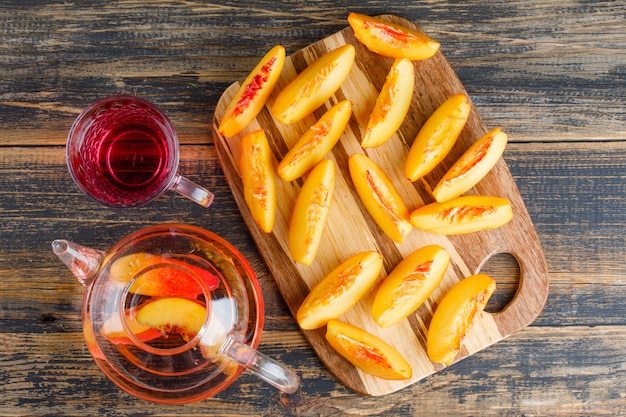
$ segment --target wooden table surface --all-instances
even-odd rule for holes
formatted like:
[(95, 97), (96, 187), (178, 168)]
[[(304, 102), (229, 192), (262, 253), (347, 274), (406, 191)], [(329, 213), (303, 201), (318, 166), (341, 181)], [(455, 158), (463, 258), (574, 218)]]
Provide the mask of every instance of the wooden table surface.
[[(556, 0), (514, 2), (480, 0), (469, 2), (435, 1), (303, 1), (203, 2), (197, 1), (43, 2), (1, 1), (0, 15), (0, 415), (215, 416), (450, 416), (531, 416), (626, 415), (626, 53), (626, 4), (622, 1)], [(550, 296), (542, 313), (531, 326), (485, 350), (393, 394), (370, 398), (348, 390), (325, 368), (305, 340), (285, 304), (242, 219), (220, 167), (211, 136), (213, 110), (224, 89), (246, 75), (271, 46), (282, 43), (290, 54), (346, 27), (349, 10), (371, 15), (395, 14), (413, 22), (442, 44), (441, 50), (459, 76), (487, 126), (501, 126), (511, 138), (504, 156), (535, 224), (550, 271)], [(292, 367), (303, 378), (300, 391), (286, 396), (246, 373), (216, 397), (195, 403), (171, 406), (149, 403), (126, 394), (103, 376), (87, 351), (81, 331), (80, 313), (84, 290), (51, 251), (50, 241), (61, 237), (104, 251), (131, 231), (162, 222), (186, 222), (214, 231), (235, 245), (251, 263), (260, 280), (266, 303), (266, 320), (260, 350)], [(216, 192), (215, 204), (207, 210), (171, 192), (145, 208), (117, 212), (97, 205), (83, 196), (72, 182), (65, 165), (65, 138), (74, 119), (92, 100), (118, 93), (137, 94), (159, 105), (172, 119), (182, 143), (181, 172)], [(489, 304), (492, 312), (505, 306), (515, 292), (519, 271), (510, 256), (497, 256), (484, 268), (498, 280), (500, 295)]]

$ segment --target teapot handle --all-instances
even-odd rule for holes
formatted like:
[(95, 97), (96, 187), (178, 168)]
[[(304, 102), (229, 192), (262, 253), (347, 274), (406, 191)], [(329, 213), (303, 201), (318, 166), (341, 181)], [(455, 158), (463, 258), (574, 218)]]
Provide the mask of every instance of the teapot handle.
[(232, 336), (228, 336), (220, 349), (220, 353), (225, 355), (260, 378), (276, 388), (286, 393), (291, 394), (297, 391), (300, 385), (300, 379), (297, 374), (283, 365), (261, 353), (249, 346), (235, 340)]

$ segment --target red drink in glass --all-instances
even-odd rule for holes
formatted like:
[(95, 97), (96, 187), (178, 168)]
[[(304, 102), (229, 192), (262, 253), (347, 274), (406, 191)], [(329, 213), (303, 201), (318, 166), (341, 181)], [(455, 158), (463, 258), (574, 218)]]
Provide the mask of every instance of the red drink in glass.
[(168, 189), (173, 188), (202, 205), (208, 206), (212, 199), (212, 194), (177, 174), (179, 155), (177, 135), (171, 123), (165, 114), (149, 102), (134, 96), (114, 96), (97, 101), (88, 108), (76, 119), (69, 133), (67, 147), (67, 161), (70, 172), (74, 181), (82, 191), (106, 206), (120, 208), (138, 207), (146, 204), (157, 198)]

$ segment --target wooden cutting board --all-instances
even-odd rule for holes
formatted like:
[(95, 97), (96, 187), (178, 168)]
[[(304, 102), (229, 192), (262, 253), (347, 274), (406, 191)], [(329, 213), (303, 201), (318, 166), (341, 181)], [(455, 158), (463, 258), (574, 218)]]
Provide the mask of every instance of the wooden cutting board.
[[(430, 59), (415, 62), (415, 90), (410, 110), (398, 133), (379, 148), (362, 150), (360, 141), (370, 113), (393, 60), (370, 52), (355, 39), (352, 29), (348, 28), (288, 56), (281, 77), (267, 105), (258, 116), (241, 134), (229, 139), (222, 137), (217, 128), (226, 107), (239, 87), (240, 81), (231, 85), (218, 102), (213, 123), (213, 136), (223, 170), (245, 221), (293, 316), (312, 287), (337, 265), (355, 253), (366, 250), (378, 250), (386, 260), (380, 281), (405, 257), (416, 249), (429, 244), (439, 244), (451, 254), (451, 264), (441, 284), (426, 303), (405, 320), (387, 329), (378, 328), (370, 313), (376, 286), (354, 307), (339, 318), (378, 336), (396, 348), (412, 364), (413, 377), (400, 381), (387, 381), (364, 373), (337, 354), (325, 341), (325, 328), (303, 333), (329, 370), (348, 387), (363, 394), (380, 395), (394, 392), (442, 369), (441, 365), (433, 364), (427, 356), (425, 346), (427, 330), (432, 314), (443, 294), (458, 281), (479, 271), (482, 265), (495, 253), (511, 253), (520, 264), (520, 282), (515, 298), (499, 313), (484, 313), (477, 318), (465, 340), (457, 361), (489, 346), (532, 323), (545, 304), (548, 293), (548, 271), (539, 240), (520, 194), (504, 160), (500, 160), (486, 178), (467, 194), (497, 195), (511, 200), (515, 219), (500, 229), (458, 236), (446, 237), (414, 229), (401, 245), (393, 242), (375, 224), (362, 205), (351, 181), (348, 166), (348, 156), (358, 152), (365, 153), (384, 169), (399, 191), (410, 211), (434, 200), (429, 192), (450, 166), (471, 144), (494, 126), (487, 128), (473, 105), (469, 119), (453, 150), (441, 164), (422, 181), (411, 183), (404, 177), (403, 170), (410, 145), (427, 117), (449, 96), (456, 93), (466, 93), (464, 87), (440, 51)], [(254, 222), (245, 202), (239, 170), (240, 138), (248, 132), (261, 128), (266, 131), (277, 163), (307, 128), (332, 106), (343, 99), (353, 100), (353, 115), (343, 136), (327, 157), (336, 162), (337, 178), (331, 210), (317, 257), (311, 266), (298, 265), (290, 257), (287, 242), (287, 230), (294, 203), (303, 179), (288, 183), (277, 177), (278, 205), (273, 233), (265, 234)], [(299, 122), (286, 125), (274, 119), (269, 110), (279, 91), (310, 63), (323, 54), (347, 43), (353, 44), (357, 51), (355, 63), (348, 78), (334, 96), (312, 115)], [(396, 16), (385, 15), (380, 17), (419, 31), (414, 24)]]

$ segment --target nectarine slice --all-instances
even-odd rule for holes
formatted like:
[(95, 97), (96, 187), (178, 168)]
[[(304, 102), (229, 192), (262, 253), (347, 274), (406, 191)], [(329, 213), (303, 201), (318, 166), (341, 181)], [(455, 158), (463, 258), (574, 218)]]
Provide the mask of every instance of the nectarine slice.
[(381, 90), (369, 119), (368, 124), (361, 143), (362, 147), (366, 148), (380, 146), (385, 142), (398, 130), (405, 118), (410, 106), (414, 87), (414, 67), (412, 62), (407, 59), (396, 59), (390, 69), (385, 82)]
[(417, 228), (439, 234), (446, 235), (455, 235), (496, 228), (508, 223), (513, 217), (512, 209), (509, 201), (503, 198), (490, 196), (462, 196), (443, 203), (435, 202), (419, 208), (413, 211), (410, 216), (410, 223)]
[(424, 123), (411, 146), (407, 159), (405, 169), (405, 175), (412, 182), (416, 181), (426, 175), (441, 162), (450, 151), (456, 142), (469, 116), (471, 107), (466, 96), (462, 94), (455, 94), (442, 103)]
[[(172, 296), (194, 298), (203, 293), (202, 287), (198, 283), (195, 278), (185, 271), (192, 271), (196, 277), (204, 282), (208, 290), (212, 290), (218, 287), (219, 279), (211, 273), (201, 268), (196, 267), (180, 260), (170, 257), (140, 252), (119, 257), (112, 263), (109, 273), (111, 280), (124, 285), (128, 284), (133, 278), (137, 278), (130, 288), (130, 292), (156, 297), (165, 296)], [(146, 270), (141, 276), (136, 277), (142, 270)]]
[(382, 268), (383, 262), (382, 256), (378, 252), (372, 251), (365, 251), (353, 255), (334, 269), (314, 286), (297, 311), (296, 317), (301, 328), (307, 330), (314, 329), (324, 326), (329, 320), (337, 318), (356, 304), (376, 280)]
[(433, 190), (433, 194), (438, 202), (445, 202), (461, 195), (479, 183), (489, 172), (495, 165), (504, 152), (507, 142), (507, 135), (499, 128), (495, 128), (487, 133), (472, 145), (456, 162), (447, 172), (442, 178)]
[(354, 32), (356, 38), (362, 43), (371, 51), (387, 57), (396, 58), (406, 58), (412, 60), (422, 60), (432, 57), (439, 49), (440, 43), (419, 32), (398, 25), (380, 18), (368, 16), (351, 12), (348, 16), (348, 21)]
[(339, 354), (364, 372), (383, 379), (392, 380), (406, 379), (412, 377), (412, 367), (397, 350), (376, 336), (352, 325), (335, 320), (330, 320), (327, 325), (326, 340)]
[(207, 319), (207, 312), (205, 307), (194, 301), (185, 298), (171, 297), (154, 300), (140, 307), (137, 312), (136, 319), (139, 324), (161, 331), (165, 334), (174, 333), (179, 334), (185, 340), (190, 340), (198, 334)]
[[(129, 344), (133, 343), (122, 322), (119, 312), (116, 312), (104, 322), (99, 332), (112, 343), (117, 344)], [(125, 319), (128, 330), (141, 341), (148, 341), (159, 337), (161, 336), (161, 332), (146, 325), (143, 325), (136, 320), (136, 308), (124, 310)]]
[(275, 174), (270, 147), (265, 132), (261, 129), (245, 135), (242, 139), (241, 144), (242, 150), (240, 162), (244, 198), (254, 220), (264, 232), (269, 233), (273, 230), (277, 203)]
[(295, 261), (305, 265), (311, 265), (317, 253), (329, 213), (335, 184), (335, 166), (333, 160), (323, 160), (311, 172), (304, 183), (297, 197), (288, 230), (288, 243), (291, 255)]
[(282, 45), (277, 45), (268, 52), (251, 72), (243, 82), (226, 109), (218, 127), (218, 131), (224, 136), (229, 138), (241, 132), (258, 114), (266, 103), (270, 95), (278, 80), (285, 62), (285, 49)]
[(279, 175), (286, 181), (291, 181), (300, 177), (317, 165), (331, 150), (340, 138), (346, 127), (352, 113), (352, 102), (349, 100), (343, 100), (335, 105), (330, 109), (313, 125), (305, 132), (291, 149), (287, 153), (279, 164), (277, 170)]
[(400, 244), (412, 229), (409, 219), (409, 211), (397, 190), (383, 170), (365, 154), (353, 154), (349, 159), (349, 172), (359, 197), (370, 215), (387, 236)]
[(416, 250), (400, 262), (387, 277), (377, 291), (372, 308), (372, 314), (375, 321), (382, 327), (388, 327), (407, 317), (426, 301), (441, 281), (448, 267), (450, 260), (450, 255), (442, 247), (435, 245), (429, 245)]
[(433, 314), (427, 336), (427, 353), (432, 362), (448, 365), (452, 363), (460, 351), (463, 340), (475, 317), (483, 311), (490, 297), (496, 288), (496, 282), (486, 274), (478, 274), (466, 278), (457, 283), (446, 293)]
[(284, 123), (291, 123), (302, 119), (317, 109), (337, 91), (350, 72), (355, 58), (355, 49), (353, 45), (347, 44), (325, 54), (313, 62), (294, 79), (280, 92), (272, 106), (271, 111), (275, 118)]

